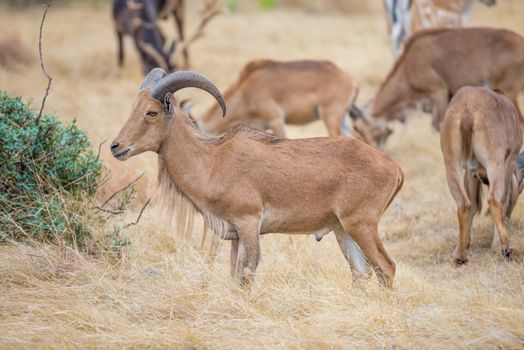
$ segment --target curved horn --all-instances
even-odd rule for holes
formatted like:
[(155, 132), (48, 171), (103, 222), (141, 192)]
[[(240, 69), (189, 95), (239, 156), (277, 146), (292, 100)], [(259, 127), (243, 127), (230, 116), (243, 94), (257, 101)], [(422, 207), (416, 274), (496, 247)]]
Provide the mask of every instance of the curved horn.
[(161, 68), (154, 68), (148, 73), (139, 89), (142, 90), (149, 89), (151, 88), (159, 81), (166, 76), (166, 72)]
[(164, 101), (164, 97), (169, 93), (173, 93), (183, 88), (192, 87), (201, 89), (211, 94), (217, 101), (220, 105), (224, 117), (226, 113), (226, 107), (224, 99), (218, 88), (207, 78), (195, 72), (185, 71), (179, 71), (170, 74), (160, 80), (152, 89), (151, 93), (153, 97), (161, 101)]

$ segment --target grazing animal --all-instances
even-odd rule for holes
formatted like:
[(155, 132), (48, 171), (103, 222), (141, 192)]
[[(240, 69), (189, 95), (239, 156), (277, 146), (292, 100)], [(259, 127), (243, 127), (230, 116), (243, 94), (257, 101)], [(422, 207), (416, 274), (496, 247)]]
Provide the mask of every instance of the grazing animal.
[(524, 152), (518, 155), (523, 143), (518, 112), (509, 99), (483, 87), (462, 87), (451, 100), (442, 125), (441, 138), (441, 146), (444, 158), (449, 189), (457, 205), (459, 228), (459, 239), (454, 255), (454, 262), (459, 265), (466, 263), (471, 233), (471, 226), (474, 215), (481, 212), (482, 183), (488, 186), (487, 201), (499, 235), (503, 256), (510, 257), (511, 251), (505, 221), (511, 214), (523, 186), (522, 182), (524, 174)]
[[(399, 57), (402, 53), (404, 46), (412, 35), (422, 30), (436, 28), (445, 28), (462, 27), (469, 16), (476, 0), (384, 0), (384, 5), (386, 12), (388, 23), (388, 29), (391, 40), (391, 49), (395, 58)], [(487, 6), (495, 6), (496, 0), (477, 0)]]
[(299, 125), (322, 119), (330, 136), (353, 135), (347, 116), (351, 115), (357, 137), (374, 146), (381, 146), (392, 131), (386, 124), (366, 119), (353, 105), (358, 93), (358, 87), (352, 78), (332, 62), (307, 60), (285, 62), (270, 60), (255, 60), (248, 63), (241, 72), (236, 82), (229, 87), (224, 95), (228, 106), (228, 118), (224, 119), (220, 118), (220, 109), (218, 105), (211, 107), (199, 120), (206, 131), (214, 135), (219, 135), (239, 124), (251, 125), (265, 130), (270, 129), (277, 135), (286, 137), (285, 123)]
[(200, 213), (209, 227), (221, 238), (231, 240), (231, 273), (244, 285), (253, 281), (260, 256), (259, 235), (268, 233), (311, 234), (321, 231), (334, 231), (343, 253), (356, 277), (369, 274), (369, 262), (383, 285), (391, 287), (395, 272), (395, 264), (386, 252), (379, 238), (378, 221), (403, 185), (403, 173), (399, 166), (385, 154), (354, 138), (344, 137), (327, 137), (289, 140), (245, 126), (238, 126), (219, 138), (206, 137), (190, 116), (173, 107), (172, 93), (187, 87), (196, 87), (209, 92), (218, 102), (224, 115), (226, 110), (225, 100), (212, 82), (195, 72), (176, 72), (168, 75), (159, 67), (148, 74), (133, 103), (131, 115), (110, 147), (113, 155), (120, 160), (148, 151), (157, 152), (159, 160), (159, 176), (161, 191), (175, 211), (176, 223), (180, 230), (190, 231), (194, 211)]
[[(184, 25), (184, 0), (112, 0), (112, 13), (118, 40), (118, 62), (121, 67), (124, 61), (124, 54), (123, 39), (125, 35), (131, 35), (141, 59), (144, 75), (155, 67), (161, 67), (169, 72), (175, 70), (179, 56), (183, 55), (185, 66), (189, 65), (188, 47), (196, 40), (202, 36), (205, 27), (211, 19), (220, 13), (216, 1), (208, 1), (205, 5), (200, 22), (195, 31), (188, 39), (185, 38)], [(174, 40), (170, 45), (166, 45), (166, 40), (158, 24), (158, 19), (167, 17), (171, 12), (174, 17), (180, 40)]]
[(479, 86), (488, 85), (495, 89), (500, 90), (518, 107), (518, 94), (524, 87), (524, 38), (510, 30), (483, 28), (460, 28), (458, 29), (438, 29), (420, 32), (413, 36), (402, 55), (380, 87), (373, 101), (370, 114), (374, 117), (384, 117), (390, 120), (400, 115), (400, 112), (408, 106), (421, 100), (430, 99), (434, 106), (432, 124), (438, 131), (451, 96), (464, 86)]

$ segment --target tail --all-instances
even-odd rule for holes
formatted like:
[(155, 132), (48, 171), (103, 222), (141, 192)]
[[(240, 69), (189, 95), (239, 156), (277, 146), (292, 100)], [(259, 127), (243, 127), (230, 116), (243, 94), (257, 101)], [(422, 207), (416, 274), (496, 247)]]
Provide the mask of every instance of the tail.
[(460, 134), (462, 146), (462, 158), (465, 162), (471, 155), (472, 147), (473, 122), (471, 118), (462, 118), (460, 125)]
[[(460, 136), (462, 156), (463, 161), (466, 162), (471, 157), (472, 153), (472, 146), (473, 124), (473, 120), (470, 118), (462, 118), (460, 126)], [(476, 200), (477, 214), (482, 212), (482, 184), (478, 185)]]
[(404, 180), (404, 174), (401, 168), (397, 166), (398, 170), (397, 175), (397, 184), (395, 190), (390, 197), (386, 205), (382, 211), (382, 213), (384, 213), (390, 205), (403, 186)]

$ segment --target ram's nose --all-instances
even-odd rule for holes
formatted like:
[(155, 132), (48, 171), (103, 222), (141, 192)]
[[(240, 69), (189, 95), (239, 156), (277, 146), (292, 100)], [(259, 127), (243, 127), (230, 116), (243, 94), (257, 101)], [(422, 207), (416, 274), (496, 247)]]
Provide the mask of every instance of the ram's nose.
[(129, 158), (132, 154), (133, 152), (133, 148), (131, 147), (127, 147), (126, 149), (126, 145), (115, 141), (110, 145), (110, 149), (112, 154), (116, 159), (121, 160), (125, 160)]

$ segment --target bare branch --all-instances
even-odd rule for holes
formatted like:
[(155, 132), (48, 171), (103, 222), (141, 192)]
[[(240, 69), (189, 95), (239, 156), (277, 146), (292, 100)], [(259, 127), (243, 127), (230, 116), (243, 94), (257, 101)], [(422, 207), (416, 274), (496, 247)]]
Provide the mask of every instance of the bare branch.
[(111, 175), (110, 171), (109, 171), (105, 173), (102, 178), (96, 185), (97, 189), (101, 187), (108, 182), (111, 177)]
[(142, 173), (134, 180), (128, 184), (123, 188), (115, 192), (107, 199), (103, 203), (100, 207), (101, 208), (102, 208), (118, 194), (128, 189), (129, 188), (141, 178), (145, 173)]
[(166, 19), (164, 18), (166, 18), (175, 11), (181, 6), (183, 6), (183, 1), (182, 3), (178, 0), (167, 0), (165, 3), (164, 7), (162, 8), (160, 13), (158, 14), (158, 18)]
[(45, 10), (41, 21), (39, 33), (39, 53), (40, 63), (42, 71), (46, 78), (47, 78), (48, 82), (39, 112), (37, 117), (37, 121), (40, 120), (45, 104), (45, 102), (49, 94), (49, 91), (51, 86), (52, 78), (47, 72), (44, 65), (42, 51), (42, 42), (43, 26), (49, 9), (53, 0), (49, 0), (45, 6)]
[(175, 50), (172, 55), (170, 59), (171, 63), (176, 63), (180, 55), (194, 42), (200, 38), (204, 34), (204, 30), (207, 25), (211, 20), (222, 12), (222, 11), (217, 0), (212, 0), (205, 3), (200, 22), (194, 32), (190, 35), (188, 39), (178, 43)]
[(98, 151), (96, 159), (96, 161), (98, 161), (101, 153), (101, 149), (104, 143), (107, 142), (107, 138), (104, 140), (99, 144)]
[(113, 215), (117, 215), (122, 214), (125, 212), (122, 210), (117, 210), (117, 211), (105, 209), (99, 206), (96, 206), (91, 208), (91, 209), (95, 209), (100, 211), (106, 213)]
[(131, 223), (125, 225), (122, 229), (124, 229), (130, 226), (138, 224), (139, 221), (145, 209), (150, 202), (151, 200), (151, 198), (149, 198), (144, 205), (141, 210), (135, 222), (131, 222)]

